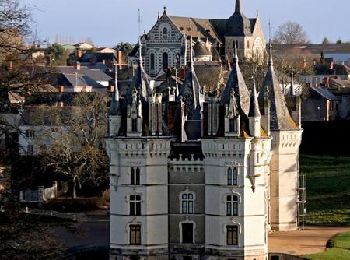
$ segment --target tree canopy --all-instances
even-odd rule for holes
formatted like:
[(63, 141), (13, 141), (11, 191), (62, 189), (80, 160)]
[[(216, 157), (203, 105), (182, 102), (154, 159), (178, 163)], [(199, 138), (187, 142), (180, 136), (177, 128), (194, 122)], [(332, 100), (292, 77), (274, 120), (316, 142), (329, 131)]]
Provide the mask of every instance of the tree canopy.
[(290, 21), (288, 21), (278, 27), (276, 32), (275, 33), (273, 40), (274, 43), (285, 44), (304, 44), (309, 42), (309, 40), (306, 32), (305, 32), (303, 26), (298, 23)]

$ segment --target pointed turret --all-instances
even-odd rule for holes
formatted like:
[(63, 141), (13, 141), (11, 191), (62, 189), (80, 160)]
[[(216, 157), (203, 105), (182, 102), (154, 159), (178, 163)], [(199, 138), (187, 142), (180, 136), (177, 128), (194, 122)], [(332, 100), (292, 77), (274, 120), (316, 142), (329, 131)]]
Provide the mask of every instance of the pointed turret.
[(192, 46), (192, 37), (191, 39), (190, 60), (186, 70), (185, 80), (180, 92), (179, 96), (183, 98), (184, 102), (186, 105), (188, 110), (189, 118), (198, 119), (200, 118), (200, 113), (202, 105), (205, 99), (203, 87), (200, 84), (197, 76), (194, 69), (193, 51)]
[(297, 128), (295, 123), (292, 119), (287, 108), (284, 95), (281, 88), (274, 70), (272, 56), (272, 52), (271, 41), (269, 45), (269, 50), (268, 71), (266, 75), (262, 86), (259, 95), (259, 102), (260, 108), (264, 111), (264, 115), (269, 112), (263, 109), (270, 100), (270, 130), (292, 130)]
[(120, 106), (119, 101), (119, 95), (118, 84), (118, 80), (117, 63), (115, 66), (115, 85), (111, 101), (110, 110), (110, 115), (115, 115), (119, 114), (120, 111), (119, 106)]
[(249, 126), (250, 134), (255, 137), (260, 137), (261, 135), (261, 114), (259, 108), (257, 97), (258, 96), (257, 94), (255, 80), (254, 78), (254, 82), (253, 89), (251, 94), (250, 103), (250, 109), (248, 117), (249, 117)]
[(145, 71), (143, 66), (142, 51), (142, 44), (140, 39), (139, 41), (139, 55), (138, 68), (137, 73), (135, 79), (135, 86), (138, 90), (142, 98), (145, 99), (152, 95), (153, 90), (154, 82), (151, 78)]
[(241, 13), (241, 0), (236, 0), (235, 13)]
[(221, 99), (221, 103), (224, 104), (229, 104), (230, 100), (230, 95), (233, 89), (237, 103), (238, 109), (238, 110), (248, 116), (249, 110), (250, 95), (242, 74), (239, 66), (237, 53), (236, 48), (236, 44), (234, 50), (233, 64), (228, 81), (227, 80), (226, 86), (222, 94)]

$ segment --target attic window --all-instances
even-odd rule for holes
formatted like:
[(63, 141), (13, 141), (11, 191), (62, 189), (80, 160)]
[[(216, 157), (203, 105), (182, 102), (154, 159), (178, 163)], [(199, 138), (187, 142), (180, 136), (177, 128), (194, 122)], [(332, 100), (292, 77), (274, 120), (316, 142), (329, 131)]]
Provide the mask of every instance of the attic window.
[(187, 31), (191, 31), (191, 27), (187, 27)]
[(180, 27), (181, 32), (183, 29), (184, 31), (184, 27)]

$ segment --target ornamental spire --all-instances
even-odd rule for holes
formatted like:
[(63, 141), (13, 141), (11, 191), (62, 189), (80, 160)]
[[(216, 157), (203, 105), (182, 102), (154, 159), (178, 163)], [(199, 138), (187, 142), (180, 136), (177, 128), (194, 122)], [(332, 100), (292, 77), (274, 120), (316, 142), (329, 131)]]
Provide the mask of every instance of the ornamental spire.
[(236, 0), (235, 13), (241, 13), (241, 0)]

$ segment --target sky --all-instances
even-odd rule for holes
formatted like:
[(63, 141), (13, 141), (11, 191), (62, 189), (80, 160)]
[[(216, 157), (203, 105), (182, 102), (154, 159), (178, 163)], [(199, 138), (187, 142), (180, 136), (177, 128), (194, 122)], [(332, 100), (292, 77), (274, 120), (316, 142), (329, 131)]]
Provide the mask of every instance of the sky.
[[(228, 18), (234, 12), (235, 0), (101, 0), (97, 1), (89, 0), (21, 0), (25, 4), (30, 6), (33, 12), (34, 23), (32, 27), (38, 39), (53, 42), (57, 39), (64, 41), (80, 42), (90, 38), (98, 46), (112, 47), (121, 42), (136, 43), (138, 35), (138, 8), (141, 13), (141, 32), (148, 32), (155, 23), (158, 13), (162, 14), (163, 6), (167, 6), (168, 15), (197, 17), (202, 18)], [(325, 36), (333, 42), (339, 39), (346, 41), (350, 40), (350, 31), (347, 24), (348, 10), (350, 10), (350, 0), (336, 0), (332, 2), (325, 0), (241, 0), (244, 14), (248, 17), (255, 17), (258, 11), (263, 23), (265, 35), (268, 39), (268, 21), (271, 20), (272, 33), (283, 23), (289, 21), (297, 22), (303, 26), (311, 42), (320, 43)]]

